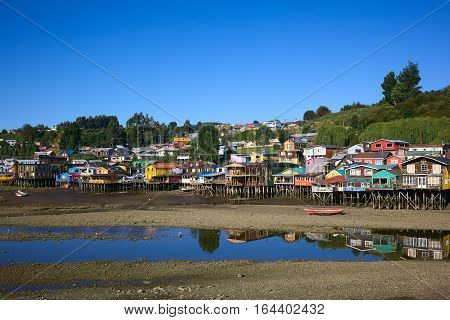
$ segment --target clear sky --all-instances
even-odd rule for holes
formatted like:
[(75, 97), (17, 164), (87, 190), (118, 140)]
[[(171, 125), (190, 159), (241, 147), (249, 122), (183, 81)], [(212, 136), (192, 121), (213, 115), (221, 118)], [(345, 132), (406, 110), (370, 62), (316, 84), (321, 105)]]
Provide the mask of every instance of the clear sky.
[[(181, 120), (234, 122), (242, 123), (254, 120), (269, 120), (372, 50), (446, 1), (287, 1), (116, 1), (0, 0), (0, 124), (0, 128), (16, 128), (25, 123), (52, 125), (81, 116), (101, 114), (117, 115), (122, 124), (132, 113), (142, 111), (165, 123), (174, 120), (28, 22), (1, 3), (5, 1), (158, 103)], [(450, 84), (450, 4), (446, 7), (284, 115), (280, 119), (301, 119), (305, 110), (325, 104), (335, 111), (343, 105), (357, 101), (370, 104), (381, 99), (380, 82), (389, 70), (397, 72), (410, 60), (419, 63), (422, 79), (421, 84), (425, 90), (438, 89)]]

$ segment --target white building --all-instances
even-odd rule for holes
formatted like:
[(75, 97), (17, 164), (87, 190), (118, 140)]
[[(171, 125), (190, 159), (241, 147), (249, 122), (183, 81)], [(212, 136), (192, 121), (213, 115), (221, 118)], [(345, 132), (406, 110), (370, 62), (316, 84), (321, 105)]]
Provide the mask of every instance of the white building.
[(278, 120), (273, 120), (271, 121), (267, 121), (262, 123), (262, 125), (266, 126), (272, 130), (277, 131), (275, 130), (281, 129), (281, 122)]
[(303, 153), (305, 160), (309, 160), (315, 158), (326, 158), (326, 151), (327, 151), (326, 147), (322, 146), (313, 146), (315, 147), (305, 148), (304, 147)]
[(347, 149), (347, 154), (351, 155), (358, 154), (364, 152), (364, 149), (362, 144), (357, 144), (352, 146)]

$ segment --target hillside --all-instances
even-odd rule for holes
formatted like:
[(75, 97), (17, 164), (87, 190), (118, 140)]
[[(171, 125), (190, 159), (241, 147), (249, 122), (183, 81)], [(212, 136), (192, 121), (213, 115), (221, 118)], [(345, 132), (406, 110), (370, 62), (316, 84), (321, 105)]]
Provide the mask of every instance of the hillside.
[(309, 130), (319, 132), (316, 143), (331, 144), (342, 146), (367, 140), (380, 138), (401, 139), (417, 143), (433, 143), (450, 142), (450, 86), (440, 90), (420, 93), (394, 106), (384, 102), (367, 106), (359, 104), (343, 107), (339, 112), (331, 113), (310, 121), (303, 122), (303, 126)]

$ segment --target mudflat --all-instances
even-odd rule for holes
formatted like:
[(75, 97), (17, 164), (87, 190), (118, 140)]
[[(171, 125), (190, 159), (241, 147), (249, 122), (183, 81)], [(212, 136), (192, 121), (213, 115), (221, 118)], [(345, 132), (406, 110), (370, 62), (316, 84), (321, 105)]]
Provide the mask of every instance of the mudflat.
[[(64, 263), (52, 265), (13, 265), (0, 268), (0, 286), (12, 286), (20, 290), (13, 292), (0, 291), (0, 297), (8, 299), (191, 299), (448, 299), (450, 294), (450, 265), (445, 262), (384, 261), (380, 262), (324, 262), (308, 261), (268, 262), (260, 263), (248, 261), (198, 262), (180, 261), (168, 262), (108, 262)], [(66, 285), (62, 288), (52, 290), (30, 291), (28, 287), (19, 287), (24, 284), (31, 285)]]
[(157, 226), (164, 226), (215, 229), (222, 228), (262, 229), (298, 231), (313, 227), (354, 227), (377, 228), (414, 229), (427, 229), (450, 230), (450, 210), (434, 211), (378, 210), (370, 208), (358, 208), (344, 207), (345, 214), (333, 216), (311, 216), (304, 213), (303, 209), (311, 206), (299, 205), (295, 206), (289, 205), (209, 205), (150, 207), (134, 209), (110, 210), (94, 210), (86, 209), (81, 212), (60, 209), (44, 210), (45, 211), (25, 208), (1, 208), (0, 225), (7, 226), (11, 225), (22, 226), (116, 226), (120, 225)]

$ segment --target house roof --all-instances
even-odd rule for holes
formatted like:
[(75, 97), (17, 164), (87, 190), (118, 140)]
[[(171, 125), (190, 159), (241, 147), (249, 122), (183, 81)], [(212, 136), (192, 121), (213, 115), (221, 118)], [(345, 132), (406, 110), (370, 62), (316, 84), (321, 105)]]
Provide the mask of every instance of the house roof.
[(394, 178), (398, 176), (396, 175), (391, 172), (384, 170), (382, 170), (372, 175), (372, 178), (386, 178), (384, 177)]
[(153, 167), (159, 169), (171, 169), (176, 167), (178, 165), (174, 163), (161, 163), (157, 162), (157, 163), (152, 164)]
[(409, 146), (409, 142), (401, 140), (384, 139), (379, 139), (377, 140), (376, 140), (372, 142), (370, 142), (371, 144), (381, 141), (386, 141), (399, 144), (408, 144)]
[(343, 176), (337, 176), (330, 178), (316, 181), (320, 184), (329, 184), (341, 182), (345, 181), (345, 177)]
[(287, 169), (278, 174), (274, 174), (273, 176), (289, 176), (300, 175), (305, 173), (305, 168), (290, 168), (288, 169)]
[(344, 170), (354, 169), (352, 168), (360, 167), (364, 167), (372, 169), (381, 170), (391, 170), (397, 166), (396, 164), (380, 165), (376, 165), (361, 163), (354, 163)]
[(428, 159), (428, 160), (440, 163), (446, 166), (449, 165), (450, 165), (450, 159), (445, 157), (439, 156), (433, 157), (435, 156), (420, 156), (406, 161), (402, 164), (407, 164), (410, 162), (416, 161), (419, 159)]
[(385, 159), (391, 155), (391, 152), (384, 151), (381, 152), (365, 152), (353, 155), (353, 159)]

